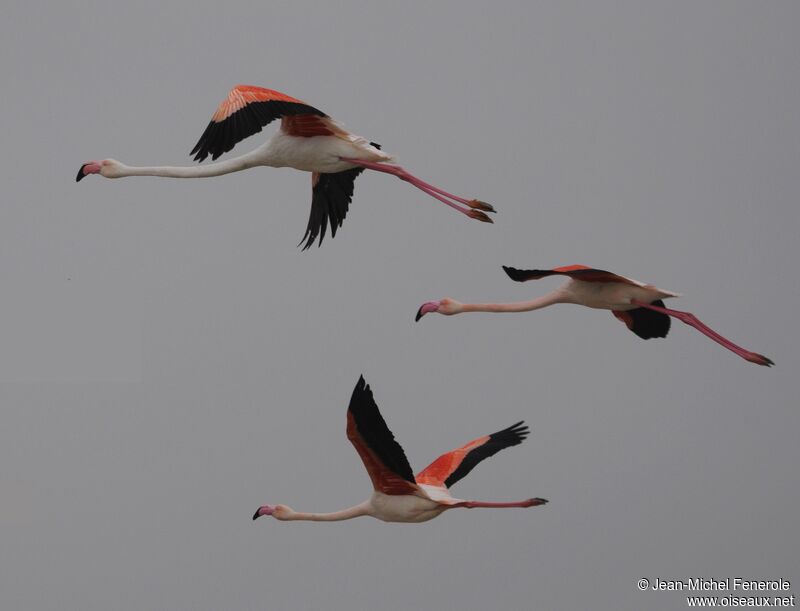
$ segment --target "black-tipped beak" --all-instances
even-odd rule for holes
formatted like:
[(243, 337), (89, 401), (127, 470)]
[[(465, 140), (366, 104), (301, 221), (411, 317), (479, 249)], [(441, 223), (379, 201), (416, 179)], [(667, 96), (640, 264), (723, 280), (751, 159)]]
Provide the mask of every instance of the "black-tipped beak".
[(76, 178), (76, 182), (80, 182), (86, 175), (83, 171), (87, 164), (83, 164), (80, 168), (77, 174)]
[(260, 513), (259, 515), (260, 507), (254, 514), (252, 518), (254, 521), (260, 517)]
[(415, 318), (415, 322), (418, 322), (422, 317), (424, 315), (422, 311), (422, 307), (421, 305), (416, 314)]

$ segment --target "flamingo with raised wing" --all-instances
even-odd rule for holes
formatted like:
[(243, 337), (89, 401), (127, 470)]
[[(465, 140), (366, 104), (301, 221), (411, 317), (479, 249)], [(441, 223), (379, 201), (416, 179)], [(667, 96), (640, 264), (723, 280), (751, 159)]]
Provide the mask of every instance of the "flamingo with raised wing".
[(339, 521), (364, 516), (370, 516), (386, 522), (425, 522), (452, 508), (525, 508), (544, 504), (548, 501), (539, 497), (516, 502), (486, 502), (461, 500), (450, 495), (449, 488), (469, 473), (478, 463), (505, 448), (521, 444), (530, 431), (521, 421), (501, 431), (475, 439), (462, 447), (444, 454), (415, 476), (403, 451), (388, 428), (375, 403), (371, 389), (361, 376), (354, 390), (347, 413), (347, 436), (360, 456), (372, 482), (374, 490), (370, 499), (347, 509), (330, 513), (300, 513), (285, 505), (262, 505), (253, 516), (253, 520), (266, 515), (284, 521), (302, 520), (313, 521)]
[(333, 238), (342, 224), (352, 199), (355, 179), (365, 168), (394, 175), (469, 217), (484, 222), (492, 222), (485, 212), (495, 212), (492, 206), (479, 200), (458, 197), (416, 177), (400, 166), (390, 163), (394, 157), (380, 150), (380, 146), (345, 130), (342, 125), (318, 109), (300, 100), (274, 90), (237, 84), (219, 106), (191, 153), (196, 161), (202, 162), (209, 156), (214, 160), (231, 149), (240, 141), (261, 131), (264, 126), (279, 118), (281, 122), (280, 128), (270, 140), (249, 153), (224, 161), (203, 166), (185, 167), (160, 166), (142, 167), (129, 166), (113, 159), (91, 161), (81, 165), (76, 178), (77, 182), (91, 174), (99, 174), (107, 178), (134, 176), (154, 176), (178, 178), (214, 177), (259, 166), (289, 167), (312, 173), (312, 204), (306, 232), (301, 243), (305, 240), (304, 250), (311, 246), (317, 237), (321, 246), (329, 221)]

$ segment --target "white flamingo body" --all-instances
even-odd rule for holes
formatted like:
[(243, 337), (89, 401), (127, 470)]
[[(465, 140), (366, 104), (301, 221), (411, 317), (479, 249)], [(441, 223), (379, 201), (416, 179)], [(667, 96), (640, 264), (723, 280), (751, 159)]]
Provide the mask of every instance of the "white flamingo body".
[(315, 136), (306, 138), (289, 135), (280, 130), (261, 148), (264, 162), (259, 165), (274, 167), (288, 167), (304, 171), (322, 173), (336, 173), (359, 167), (352, 163), (343, 161), (343, 158), (362, 159), (373, 162), (387, 162), (393, 160), (392, 156), (374, 147), (364, 138), (350, 134), (343, 136)]
[(633, 301), (650, 302), (660, 299), (679, 297), (678, 293), (664, 290), (651, 285), (646, 285), (634, 280), (628, 279), (632, 284), (613, 282), (587, 282), (574, 279), (570, 279), (555, 291), (557, 297), (563, 299), (562, 303), (571, 303), (585, 306), (590, 308), (623, 311), (634, 309), (638, 307), (632, 303)]
[(448, 505), (422, 496), (412, 495), (389, 495), (375, 490), (369, 502), (371, 516), (385, 522), (419, 523), (428, 521), (438, 516), (448, 509)]
[(389, 495), (378, 491), (374, 492), (369, 502), (372, 516), (387, 522), (423, 522), (433, 519), (448, 509), (468, 501), (452, 496), (446, 487), (417, 483), (418, 491), (415, 495)]

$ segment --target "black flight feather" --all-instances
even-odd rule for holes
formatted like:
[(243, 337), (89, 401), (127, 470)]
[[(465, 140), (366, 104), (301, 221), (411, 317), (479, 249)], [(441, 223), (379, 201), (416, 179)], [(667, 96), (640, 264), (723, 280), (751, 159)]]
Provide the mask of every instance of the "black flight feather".
[[(631, 322), (629, 329), (642, 339), (659, 338), (666, 337), (670, 329), (671, 321), (668, 315), (646, 308), (641, 307), (630, 310), (627, 310), (622, 314), (630, 317)], [(652, 301), (652, 305), (658, 306), (664, 308), (666, 304), (661, 300)]]
[(251, 102), (239, 110), (219, 122), (211, 121), (190, 153), (196, 161), (202, 162), (210, 155), (214, 161), (221, 155), (229, 151), (240, 141), (261, 131), (263, 127), (278, 118), (290, 115), (311, 114), (323, 117), (328, 116), (321, 111), (311, 106), (300, 103), (269, 100), (265, 101)]
[[(336, 173), (320, 173), (317, 182), (313, 187), (312, 194), (312, 202), (306, 231), (300, 244), (304, 243), (303, 250), (308, 249), (319, 236), (319, 247), (325, 236), (328, 224), (330, 221), (331, 237), (335, 237), (337, 229), (341, 227), (346, 216), (353, 196), (355, 179), (365, 170), (361, 166)], [(377, 149), (382, 148), (378, 143), (369, 143)]]
[(400, 477), (412, 483), (416, 483), (413, 472), (402, 448), (396, 440), (386, 424), (378, 409), (369, 386), (361, 375), (353, 392), (348, 410), (352, 415), (359, 434), (365, 443), (385, 466)]
[(494, 455), (502, 449), (521, 444), (529, 433), (529, 428), (521, 421), (512, 426), (492, 434), (486, 442), (466, 454), (460, 464), (446, 480), (445, 484), (448, 488), (464, 477), (481, 461)]

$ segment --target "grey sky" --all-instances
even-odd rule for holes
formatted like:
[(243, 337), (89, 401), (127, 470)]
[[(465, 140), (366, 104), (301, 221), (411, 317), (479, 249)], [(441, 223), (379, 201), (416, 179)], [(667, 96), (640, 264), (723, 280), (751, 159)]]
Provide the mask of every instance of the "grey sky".
[[(19, 610), (266, 609), (609, 609), (683, 609), (682, 595), (637, 591), (636, 579), (702, 577), (788, 578), (800, 594), (797, 345), (800, 122), (800, 5), (790, 2), (319, 3), (230, 1), (223, 3), (12, 3), (0, 23), (0, 64), (3, 86), (0, 229), (0, 278), (4, 287), (0, 335), (0, 607)], [(80, 163), (109, 156), (131, 164), (191, 164), (188, 153), (229, 88), (238, 82), (272, 87), (308, 101), (394, 154), (414, 173), (455, 193), (483, 198), (498, 209), (494, 227), (468, 220), (394, 178), (366, 171), (340, 234), (305, 253), (297, 248), (310, 206), (310, 176), (296, 171), (263, 169), (202, 181), (147, 178), (73, 180)], [(415, 470), (460, 443), (526, 418), (531, 438), (483, 463), (453, 490), (458, 496), (487, 500), (547, 497), (551, 504), (531, 510), (455, 511), (425, 525), (387, 525), (367, 518), (330, 525), (249, 520), (259, 504), (284, 502), (302, 511), (332, 511), (364, 500), (370, 483), (344, 432), (346, 403), (361, 372)], [(667, 340), (640, 341), (608, 313), (563, 306), (527, 315), (412, 318), (421, 301), (447, 296), (471, 301), (528, 299), (555, 287), (555, 279), (520, 286), (507, 279), (499, 266), (548, 267), (573, 263), (595, 265), (685, 294), (671, 305), (691, 311), (732, 340), (777, 361), (770, 371), (746, 363), (677, 321)]]

